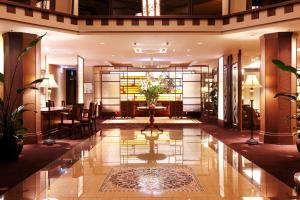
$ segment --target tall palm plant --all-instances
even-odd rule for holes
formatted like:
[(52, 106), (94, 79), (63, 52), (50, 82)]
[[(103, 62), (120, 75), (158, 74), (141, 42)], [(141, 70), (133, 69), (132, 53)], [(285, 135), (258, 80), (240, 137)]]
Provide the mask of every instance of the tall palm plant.
[[(46, 35), (44, 34), (31, 41), (29, 45), (21, 51), (17, 58), (16, 64), (13, 69), (13, 73), (10, 82), (11, 83), (8, 89), (4, 81), (4, 74), (0, 73), (0, 80), (3, 84), (4, 90), (3, 98), (0, 98), (0, 147), (0, 156), (2, 151), (6, 151), (9, 149), (2, 149), (4, 148), (8, 148), (16, 142), (19, 138), (19, 136), (27, 131), (27, 129), (23, 127), (22, 122), (22, 117), (23, 113), (28, 111), (30, 111), (26, 108), (29, 104), (17, 105), (18, 99), (22, 98), (23, 94), (28, 90), (38, 90), (36, 84), (40, 83), (45, 79), (43, 78), (37, 79), (28, 84), (23, 87), (13, 91), (13, 83), (19, 80), (15, 80), (15, 77), (23, 58), (29, 50), (36, 46), (42, 39)], [(14, 92), (17, 94), (13, 95)]]
[[(284, 71), (289, 72), (295, 75), (297, 79), (300, 79), (300, 74), (297, 73), (297, 69), (298, 68), (287, 65), (283, 62), (277, 59), (271, 61), (277, 67)], [(299, 95), (296, 91), (296, 93), (284, 92), (278, 92), (274, 97), (274, 98), (283, 97), (287, 98), (292, 101), (296, 102), (298, 108), (299, 105), (300, 107), (300, 103), (297, 99)], [(295, 119), (298, 121), (296, 122), (300, 122), (300, 115), (297, 113), (296, 115), (288, 116), (289, 119)], [(297, 146), (299, 153), (300, 151), (300, 143), (299, 134), (296, 135), (298, 135), (297, 142)], [(297, 123), (296, 128), (295, 126), (297, 133), (299, 129), (300, 130), (298, 123)]]

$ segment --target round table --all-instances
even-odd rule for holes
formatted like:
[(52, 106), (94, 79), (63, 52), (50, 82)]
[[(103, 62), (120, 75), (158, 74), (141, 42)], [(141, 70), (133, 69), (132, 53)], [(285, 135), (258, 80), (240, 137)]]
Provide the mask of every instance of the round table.
[(142, 132), (148, 129), (150, 129), (152, 133), (153, 130), (157, 130), (163, 132), (163, 130), (158, 127), (158, 126), (154, 124), (155, 120), (154, 119), (155, 112), (160, 110), (164, 110), (167, 108), (163, 106), (148, 107), (148, 106), (137, 107), (138, 110), (147, 111), (149, 112), (149, 124), (143, 129), (140, 131)]

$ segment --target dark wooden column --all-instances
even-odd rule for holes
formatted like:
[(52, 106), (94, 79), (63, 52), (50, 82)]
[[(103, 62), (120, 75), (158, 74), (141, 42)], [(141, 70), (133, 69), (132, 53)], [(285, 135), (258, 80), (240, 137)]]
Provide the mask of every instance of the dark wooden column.
[[(17, 72), (15, 76), (15, 81), (11, 82), (12, 77), (17, 58), (19, 54), (31, 41), (38, 36), (32, 34), (12, 32), (7, 33), (3, 34), (4, 44), (4, 66), (5, 86), (7, 93), (12, 83), (12, 99), (14, 99), (16, 95), (16, 89), (21, 88), (25, 85), (40, 77), (40, 68), (41, 64), (40, 57), (41, 57), (40, 52), (40, 43), (38, 43), (36, 47), (32, 48), (23, 58), (21, 63), (19, 64)], [(23, 114), (23, 122), (24, 126), (29, 130), (25, 137), (25, 143), (36, 143), (41, 140), (40, 103), (40, 95), (39, 91), (26, 91), (22, 98), (18, 99), (16, 106), (31, 103), (26, 107), (33, 111), (27, 112)]]
[(242, 124), (243, 124), (242, 121), (242, 52), (240, 49), (238, 52), (238, 62), (237, 60), (238, 68), (238, 103), (237, 101), (238, 105), (238, 127), (240, 131), (243, 129)]
[(232, 127), (232, 68), (233, 56), (231, 55), (230, 54), (227, 58), (226, 65), (224, 65), (224, 126), (227, 127)]
[(296, 66), (296, 38), (294, 34), (289, 32), (283, 32), (281, 33), (277, 33), (267, 34), (261, 37), (260, 41), (261, 45), (261, 86), (262, 84), (261, 93), (261, 124), (260, 140), (265, 143), (284, 144), (292, 144), (295, 140), (295, 132), (296, 120), (289, 120), (287, 116), (296, 115), (296, 107), (295, 102), (292, 102), (286, 98), (281, 97), (279, 98), (274, 98), (274, 95), (278, 92), (296, 92), (296, 77), (287, 72), (281, 70), (272, 64), (272, 59), (279, 59), (288, 65)]

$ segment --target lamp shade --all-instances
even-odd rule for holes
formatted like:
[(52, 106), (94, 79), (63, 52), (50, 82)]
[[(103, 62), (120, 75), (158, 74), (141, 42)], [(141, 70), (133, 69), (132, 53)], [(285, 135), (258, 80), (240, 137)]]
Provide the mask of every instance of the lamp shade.
[(243, 86), (246, 88), (256, 88), (261, 87), (261, 86), (258, 80), (256, 75), (250, 74), (252, 75), (247, 75), (246, 81), (244, 82)]
[(57, 88), (58, 86), (55, 80), (53, 75), (51, 74), (47, 74), (43, 77), (45, 78), (41, 83), (39, 87), (52, 88)]

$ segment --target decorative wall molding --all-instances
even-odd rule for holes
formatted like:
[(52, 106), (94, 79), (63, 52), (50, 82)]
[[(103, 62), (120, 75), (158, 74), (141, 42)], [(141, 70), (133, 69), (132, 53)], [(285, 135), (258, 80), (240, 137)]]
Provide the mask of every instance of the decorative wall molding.
[(80, 17), (50, 10), (46, 10), (22, 4), (10, 2), (4, 0), (0, 0), (0, 19), (10, 21), (28, 24), (43, 27), (83, 33), (112, 32), (169, 32), (217, 32), (222, 33), (237, 30), (260, 26), (264, 26), (266, 24), (278, 23), (290, 20), (300, 20), (300, 0), (282, 3), (266, 7), (237, 13), (223, 16), (156, 16), (152, 17), (136, 16), (106, 16), (84, 17)]

